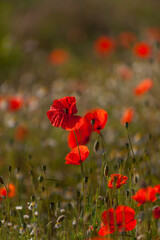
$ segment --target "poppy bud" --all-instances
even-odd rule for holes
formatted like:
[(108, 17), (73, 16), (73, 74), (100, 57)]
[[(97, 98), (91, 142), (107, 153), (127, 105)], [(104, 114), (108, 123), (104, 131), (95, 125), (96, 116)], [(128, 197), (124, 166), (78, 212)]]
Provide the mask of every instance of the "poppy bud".
[(96, 140), (93, 148), (94, 152), (97, 152), (99, 149), (99, 140)]
[(54, 209), (54, 204), (55, 206), (54, 202), (51, 202), (50, 205), (50, 210), (53, 211)]
[(79, 198), (81, 194), (80, 195), (80, 191), (77, 191), (77, 198)]
[(43, 171), (46, 172), (46, 165), (43, 165), (42, 168)]
[(2, 176), (0, 176), (0, 184), (4, 185), (4, 181)]
[(12, 167), (11, 166), (8, 167), (9, 171), (10, 173), (12, 169)]
[(23, 229), (26, 229), (27, 225), (26, 223), (23, 223)]
[(64, 219), (66, 216), (65, 215), (61, 215), (59, 218), (58, 216), (57, 223), (61, 223)]
[(128, 129), (129, 123), (127, 121), (125, 124), (126, 129)]
[(137, 176), (135, 176), (135, 183), (138, 183), (139, 179), (139, 177)]
[(30, 172), (29, 172), (31, 176), (33, 175), (33, 171), (31, 169)]
[(133, 163), (137, 162), (136, 161), (135, 156), (132, 160)]
[(43, 187), (41, 189), (43, 193), (45, 191), (45, 187)]
[(135, 189), (132, 189), (132, 195), (135, 195)]
[(108, 195), (105, 197), (105, 201), (107, 204), (109, 199)]
[(109, 168), (108, 165), (105, 165), (104, 170), (104, 176), (107, 177), (109, 172)]
[(126, 192), (127, 199), (129, 197), (130, 193), (130, 191), (128, 189)]
[(85, 184), (88, 183), (88, 177), (86, 176), (85, 175), (84, 180)]
[(39, 182), (42, 183), (44, 179), (42, 176), (39, 176), (38, 179)]
[(126, 143), (126, 147), (128, 151), (129, 148), (129, 143)]

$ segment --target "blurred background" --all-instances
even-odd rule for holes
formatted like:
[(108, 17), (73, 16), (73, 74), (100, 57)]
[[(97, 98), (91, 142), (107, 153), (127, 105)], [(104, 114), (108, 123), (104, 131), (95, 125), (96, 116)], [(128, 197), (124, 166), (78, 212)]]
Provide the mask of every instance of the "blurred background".
[[(119, 1), (113, 0), (84, 0), (80, 1), (68, 0), (64, 1), (54, 0), (56, 1), (49, 0), (39, 1), (35, 0), (21, 1), (16, 0), (14, 1), (0, 1), (0, 79), (1, 83), (7, 82), (8, 83), (19, 84), (26, 83), (29, 77), (34, 79), (34, 82), (40, 82), (47, 85), (58, 76), (65, 77), (84, 77), (93, 59), (93, 43), (98, 36), (107, 34), (115, 38), (120, 32), (128, 30), (140, 35), (143, 40), (144, 30), (149, 27), (159, 27), (160, 23), (160, 13), (159, 15), (160, 4), (160, 0), (137, 0), (133, 1), (123, 0)], [(48, 54), (55, 48), (64, 48), (70, 51), (71, 57), (71, 62), (59, 69), (55, 69), (48, 64)]]

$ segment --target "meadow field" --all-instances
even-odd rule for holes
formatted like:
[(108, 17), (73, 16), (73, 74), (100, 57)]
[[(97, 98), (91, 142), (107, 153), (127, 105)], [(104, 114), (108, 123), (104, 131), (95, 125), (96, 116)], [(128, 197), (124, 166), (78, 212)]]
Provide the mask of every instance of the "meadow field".
[(158, 0), (145, 0), (130, 2), (126, 0), (117, 1), (111, 0), (83, 0), (78, 2), (73, 0), (59, 1), (46, 0), (36, 1), (15, 0), (15, 1), (0, 1), (0, 181), (0, 239), (5, 240), (104, 240), (156, 240), (160, 239), (160, 16), (159, 12), (160, 4)]

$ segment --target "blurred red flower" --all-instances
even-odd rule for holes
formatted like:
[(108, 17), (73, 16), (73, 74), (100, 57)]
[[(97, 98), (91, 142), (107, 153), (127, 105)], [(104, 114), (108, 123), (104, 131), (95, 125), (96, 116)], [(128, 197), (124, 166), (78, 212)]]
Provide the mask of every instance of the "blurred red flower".
[(69, 154), (67, 154), (67, 156), (65, 158), (66, 161), (65, 164), (78, 165), (79, 165), (87, 158), (89, 154), (89, 150), (86, 146), (82, 145), (81, 145), (78, 147), (73, 148)]
[(152, 27), (151, 27), (147, 29), (146, 32), (149, 38), (154, 41), (160, 41), (160, 28)]
[(71, 148), (73, 148), (77, 146), (77, 142), (75, 136), (76, 133), (77, 141), (78, 139), (78, 144), (81, 145), (83, 144), (84, 145), (88, 143), (89, 141), (92, 130), (92, 126), (90, 122), (89, 120), (88, 122), (88, 119), (84, 117), (83, 119), (83, 123), (79, 129), (75, 130), (75, 133), (72, 131), (69, 133), (68, 138), (68, 146)]
[(136, 36), (133, 32), (127, 31), (122, 32), (119, 36), (118, 40), (119, 40), (120, 45), (126, 48), (132, 47), (130, 46), (135, 42), (136, 38)]
[(124, 183), (125, 185), (128, 178), (127, 176), (124, 176), (120, 174), (113, 174), (112, 173), (111, 178), (108, 183), (108, 187), (111, 188), (120, 188)]
[(159, 184), (154, 187), (157, 193), (160, 194), (160, 184)]
[(137, 57), (145, 59), (150, 58), (151, 54), (151, 47), (148, 43), (144, 42), (140, 42), (136, 44), (135, 44), (133, 48), (133, 51), (134, 53)]
[(132, 68), (127, 67), (129, 66), (123, 65), (121, 65), (117, 67), (116, 71), (118, 75), (118, 77), (119, 77), (123, 80), (130, 80), (132, 77), (133, 73), (131, 69)]
[(158, 206), (154, 208), (152, 212), (153, 213), (153, 217), (156, 219), (160, 218), (160, 206)]
[(83, 122), (83, 118), (79, 116), (73, 115), (77, 113), (76, 102), (76, 101), (75, 97), (65, 97), (54, 101), (48, 112), (47, 110), (47, 116), (53, 126), (57, 127), (61, 127), (66, 130), (71, 131), (75, 131), (73, 130), (79, 129)]
[(157, 192), (156, 189), (149, 186), (150, 187), (145, 188), (141, 188), (134, 196), (131, 197), (140, 204), (136, 205), (139, 206), (145, 203), (149, 202), (153, 202), (157, 200), (156, 196), (155, 196)]
[(102, 222), (101, 227), (98, 233), (100, 236), (104, 236), (108, 234), (114, 233), (116, 231), (120, 232), (125, 231), (130, 231), (134, 229), (136, 225), (137, 221), (135, 218), (135, 213), (134, 209), (130, 208), (131, 207), (120, 205), (122, 206), (117, 206), (117, 209), (111, 208), (107, 210), (102, 213), (101, 218)]
[(121, 121), (124, 125), (127, 121), (128, 123), (132, 122), (134, 115), (134, 110), (132, 108), (128, 108), (128, 110), (127, 108), (123, 114), (122, 119), (121, 117)]
[(153, 80), (149, 79), (146, 79), (144, 80), (138, 85), (134, 88), (134, 94), (138, 96), (143, 94), (150, 90), (152, 88), (153, 84)]
[(91, 122), (92, 122), (93, 127), (93, 131), (97, 131), (95, 132), (100, 133), (100, 130), (104, 128), (106, 124), (108, 117), (108, 115), (106, 111), (102, 109), (94, 109), (92, 110), (85, 115), (86, 118)]
[(49, 56), (49, 60), (52, 64), (57, 65), (61, 65), (65, 63), (69, 59), (69, 55), (67, 51), (63, 49), (56, 49), (52, 51)]
[(12, 97), (8, 97), (8, 102), (7, 100), (8, 104), (8, 110), (11, 111), (17, 111), (21, 109), (24, 103), (24, 101), (22, 97), (18, 96), (14, 96)]
[[(14, 197), (16, 193), (15, 186), (14, 184), (10, 183), (8, 189), (8, 196), (9, 198), (13, 198)], [(1, 189), (0, 187), (0, 201), (6, 198), (7, 197), (7, 193), (6, 188), (2, 187)]]
[(107, 36), (102, 36), (100, 37), (95, 41), (94, 45), (95, 51), (97, 54), (97, 55), (102, 56), (107, 56), (114, 51), (115, 47), (115, 43), (114, 40)]
[(16, 128), (15, 133), (15, 139), (18, 141), (22, 141), (27, 137), (28, 133), (28, 131), (26, 127), (21, 125), (20, 125)]

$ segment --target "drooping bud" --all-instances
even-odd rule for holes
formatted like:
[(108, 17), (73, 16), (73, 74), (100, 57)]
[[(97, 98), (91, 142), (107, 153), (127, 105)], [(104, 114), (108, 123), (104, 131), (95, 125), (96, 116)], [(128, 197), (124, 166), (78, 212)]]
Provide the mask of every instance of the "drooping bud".
[(109, 166), (107, 165), (105, 165), (104, 170), (104, 176), (107, 177), (109, 172)]
[(99, 140), (96, 140), (94, 144), (93, 150), (95, 151), (93, 152), (97, 152), (99, 149)]

